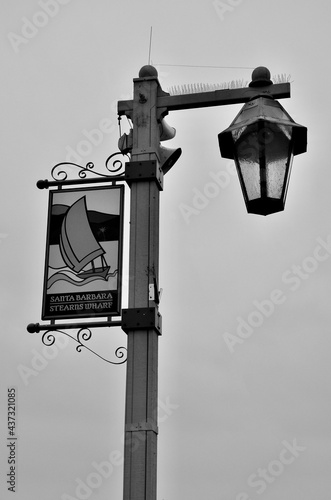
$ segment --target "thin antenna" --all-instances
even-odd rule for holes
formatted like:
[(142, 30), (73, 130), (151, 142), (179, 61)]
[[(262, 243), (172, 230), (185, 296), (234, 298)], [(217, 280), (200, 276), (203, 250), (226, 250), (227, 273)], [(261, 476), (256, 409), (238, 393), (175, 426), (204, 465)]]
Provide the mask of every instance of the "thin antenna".
[(150, 37), (149, 46), (149, 50), (148, 65), (150, 65), (151, 55), (152, 38), (152, 26), (150, 29)]

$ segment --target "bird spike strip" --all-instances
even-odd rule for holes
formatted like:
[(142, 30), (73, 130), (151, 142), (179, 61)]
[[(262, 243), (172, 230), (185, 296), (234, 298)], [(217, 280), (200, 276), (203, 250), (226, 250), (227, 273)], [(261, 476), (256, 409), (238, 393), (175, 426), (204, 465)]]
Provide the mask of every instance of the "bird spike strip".
[[(211, 84), (207, 83), (200, 83), (177, 85), (170, 87), (168, 91), (170, 95), (181, 95), (188, 94), (205, 92), (209, 92), (219, 90), (233, 89), (244, 88), (248, 86), (249, 82), (243, 79), (233, 80), (229, 82)], [(281, 74), (279, 75), (274, 75), (272, 79), (274, 84), (286, 83), (290, 82), (291, 75)]]

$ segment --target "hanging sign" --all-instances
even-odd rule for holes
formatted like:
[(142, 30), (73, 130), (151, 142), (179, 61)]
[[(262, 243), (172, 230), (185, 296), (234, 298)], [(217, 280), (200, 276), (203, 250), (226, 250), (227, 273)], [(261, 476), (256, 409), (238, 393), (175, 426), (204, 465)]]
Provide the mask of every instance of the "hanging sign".
[(42, 319), (75, 319), (86, 317), (109, 316), (120, 315), (121, 301), (121, 281), (123, 226), (123, 210), (124, 186), (113, 186), (82, 189), (65, 189), (50, 191), (46, 251)]

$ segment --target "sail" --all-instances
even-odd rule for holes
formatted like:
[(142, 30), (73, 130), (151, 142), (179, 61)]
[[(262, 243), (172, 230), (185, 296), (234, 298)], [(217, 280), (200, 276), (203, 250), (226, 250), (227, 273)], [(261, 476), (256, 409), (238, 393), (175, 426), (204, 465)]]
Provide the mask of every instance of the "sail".
[(68, 210), (63, 220), (60, 236), (60, 250), (64, 261), (72, 270), (78, 273), (89, 263), (96, 258), (106, 253), (94, 236), (90, 226), (87, 214), (86, 197), (84, 196), (71, 205)]

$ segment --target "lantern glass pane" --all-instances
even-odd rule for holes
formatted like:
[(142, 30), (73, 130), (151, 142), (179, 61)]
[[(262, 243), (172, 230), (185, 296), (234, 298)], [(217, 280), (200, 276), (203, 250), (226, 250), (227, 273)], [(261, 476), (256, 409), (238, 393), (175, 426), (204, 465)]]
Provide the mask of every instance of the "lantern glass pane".
[(243, 127), (232, 132), (233, 140), (236, 141), (237, 162), (237, 168), (239, 169), (248, 199), (249, 200), (257, 199), (261, 197), (261, 191), (259, 159), (259, 151), (258, 128), (257, 124), (253, 124), (247, 127)]
[(291, 133), (291, 129), (288, 127), (280, 126), (273, 124), (266, 127), (266, 132), (267, 130), (265, 145), (266, 173), (267, 197), (279, 199), (282, 197), (289, 156), (289, 152)]
[(246, 161), (242, 159), (240, 162), (240, 168), (248, 199), (248, 200), (252, 200), (257, 199), (261, 197), (260, 172), (258, 163)]
[(268, 197), (272, 198), (281, 199), (286, 169), (286, 158), (284, 161), (280, 160), (279, 161), (267, 164), (266, 172), (267, 192)]

